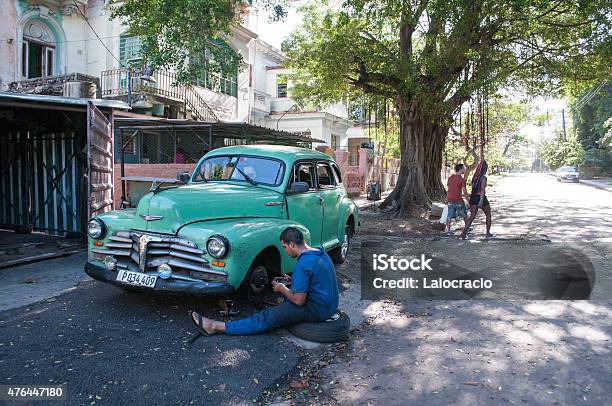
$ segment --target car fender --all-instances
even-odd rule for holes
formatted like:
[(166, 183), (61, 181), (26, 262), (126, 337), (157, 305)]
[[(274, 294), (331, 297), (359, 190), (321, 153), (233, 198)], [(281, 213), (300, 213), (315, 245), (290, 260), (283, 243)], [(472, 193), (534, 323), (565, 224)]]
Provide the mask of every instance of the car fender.
[(350, 216), (352, 215), (354, 220), (354, 232), (356, 232), (359, 224), (359, 212), (358, 208), (352, 200), (348, 197), (344, 197), (341, 205), (342, 207), (342, 212), (338, 226), (338, 237), (341, 242), (344, 231), (345, 226)]
[(240, 286), (251, 265), (259, 253), (271, 246), (276, 248), (280, 254), (282, 271), (290, 274), (296, 261), (286, 254), (280, 243), (280, 234), (288, 227), (295, 227), (301, 230), (306, 241), (310, 243), (310, 234), (307, 228), (299, 223), (290, 220), (273, 218), (244, 218), (240, 219), (234, 219), (216, 220), (194, 223), (185, 226), (180, 229), (178, 236), (183, 237), (196, 242), (200, 248), (206, 250), (206, 242), (211, 235), (221, 235), (228, 239), (230, 247), (228, 254), (224, 258), (216, 259), (205, 253), (205, 258), (211, 261), (220, 261), (224, 263), (225, 267), (210, 266), (214, 269), (227, 272), (229, 283), (236, 288)]

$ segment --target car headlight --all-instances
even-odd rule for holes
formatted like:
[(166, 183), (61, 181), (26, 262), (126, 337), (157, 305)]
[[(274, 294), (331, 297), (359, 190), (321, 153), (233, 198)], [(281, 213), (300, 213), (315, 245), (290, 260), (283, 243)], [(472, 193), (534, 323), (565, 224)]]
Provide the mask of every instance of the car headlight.
[(229, 241), (225, 237), (218, 235), (212, 235), (208, 240), (206, 245), (207, 251), (211, 256), (218, 259), (222, 258), (228, 254), (229, 250)]
[(93, 219), (88, 222), (88, 226), (87, 231), (88, 236), (94, 239), (99, 239), (103, 237), (105, 232), (106, 228), (104, 224), (101, 220), (97, 219)]

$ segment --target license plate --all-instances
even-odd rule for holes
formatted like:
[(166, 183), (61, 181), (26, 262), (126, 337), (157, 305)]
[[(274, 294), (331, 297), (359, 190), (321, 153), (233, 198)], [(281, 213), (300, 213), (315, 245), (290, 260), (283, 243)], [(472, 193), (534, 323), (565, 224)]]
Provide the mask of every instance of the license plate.
[(137, 286), (142, 286), (152, 288), (154, 288), (157, 280), (157, 276), (146, 275), (146, 274), (124, 270), (119, 270), (116, 280), (121, 283)]

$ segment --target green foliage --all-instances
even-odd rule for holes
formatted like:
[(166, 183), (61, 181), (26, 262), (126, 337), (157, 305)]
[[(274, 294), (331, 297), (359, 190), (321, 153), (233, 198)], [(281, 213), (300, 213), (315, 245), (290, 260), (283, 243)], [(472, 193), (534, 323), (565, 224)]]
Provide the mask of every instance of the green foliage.
[(607, 130), (606, 134), (599, 140), (599, 144), (600, 148), (605, 149), (608, 151), (612, 152), (612, 117), (611, 117), (604, 123), (604, 127), (608, 129)]
[(608, 68), (606, 61), (610, 56), (612, 47), (609, 39), (610, 9), (605, 1), (578, 2), (563, 0), (553, 3), (546, 1), (485, 1), (441, 0), (408, 2), (401, 0), (345, 0), (341, 9), (329, 1), (315, 2), (303, 8), (304, 19), (301, 28), (284, 44), (290, 58), (289, 66), (297, 72), (295, 95), (303, 100), (317, 99), (318, 103), (336, 101), (355, 89), (370, 94), (415, 101), (438, 119), (450, 115), (478, 89), (486, 88), (492, 91), (502, 86), (517, 85), (536, 93), (556, 92), (560, 85), (558, 78), (567, 76), (597, 78), (607, 74)]
[(546, 140), (541, 142), (537, 147), (538, 154), (551, 169), (555, 170), (564, 165), (571, 166), (579, 166), (583, 164), (585, 157), (585, 152), (580, 142), (575, 137), (571, 137), (567, 140), (563, 140), (562, 136), (559, 135), (552, 140)]
[[(219, 44), (230, 35), (231, 27), (240, 22), (244, 8), (245, 2), (241, 0), (111, 0), (109, 6), (111, 17), (120, 19), (126, 26), (129, 34), (141, 37), (143, 58), (139, 64), (149, 66), (155, 69), (160, 68), (176, 71), (180, 83), (190, 84), (203, 77), (206, 71), (217, 73), (234, 71), (241, 65), (242, 59), (238, 53)], [(279, 19), (285, 16), (285, 0), (263, 0), (258, 3), (265, 9), (272, 11), (273, 19)]]
[[(600, 148), (600, 140), (607, 134), (608, 130), (605, 126), (605, 122), (612, 116), (612, 83), (607, 85), (588, 90), (584, 92), (574, 101), (573, 106), (576, 110), (573, 116), (575, 128), (579, 139), (585, 149)], [(596, 91), (593, 96), (592, 91)], [(589, 101), (590, 94), (592, 96)], [(588, 100), (585, 104), (585, 99)]]
[(612, 84), (606, 84), (585, 90), (576, 97), (572, 104), (575, 111), (573, 117), (577, 137), (585, 151), (585, 155), (583, 164), (589, 175), (600, 175), (612, 173), (612, 131), (610, 127), (612, 112)]

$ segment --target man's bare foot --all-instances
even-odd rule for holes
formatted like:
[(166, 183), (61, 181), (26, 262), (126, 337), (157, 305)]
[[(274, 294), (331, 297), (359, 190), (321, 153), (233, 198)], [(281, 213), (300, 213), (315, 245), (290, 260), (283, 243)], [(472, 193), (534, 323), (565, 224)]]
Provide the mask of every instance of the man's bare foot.
[[(220, 324), (220, 322), (217, 322), (199, 315), (197, 312), (193, 311), (190, 313), (194, 323), (204, 330), (207, 334), (211, 335), (221, 331), (217, 329), (217, 324)], [(202, 321), (202, 325), (200, 325), (200, 316)]]

